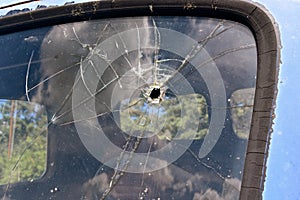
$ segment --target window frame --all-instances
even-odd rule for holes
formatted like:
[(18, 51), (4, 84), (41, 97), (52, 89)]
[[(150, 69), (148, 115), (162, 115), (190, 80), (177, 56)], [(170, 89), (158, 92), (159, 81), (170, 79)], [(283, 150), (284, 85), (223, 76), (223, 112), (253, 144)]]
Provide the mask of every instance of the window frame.
[(257, 78), (253, 112), (251, 126), (246, 156), (241, 189), (240, 199), (261, 199), (264, 185), (266, 170), (266, 164), (271, 135), (276, 103), (278, 75), (280, 62), (280, 52), (281, 46), (279, 29), (275, 20), (267, 10), (261, 5), (245, 0), (228, 0), (224, 1), (212, 0), (195, 0), (191, 1), (183, 0), (136, 0), (132, 1), (128, 0), (106, 0), (76, 4), (71, 4), (55, 7), (51, 7), (0, 18), (0, 35), (20, 31), (59, 24), (75, 22), (87, 20), (119, 17), (142, 16), (190, 16), (220, 18), (235, 21), (246, 25), (252, 32), (255, 38), (257, 47)]

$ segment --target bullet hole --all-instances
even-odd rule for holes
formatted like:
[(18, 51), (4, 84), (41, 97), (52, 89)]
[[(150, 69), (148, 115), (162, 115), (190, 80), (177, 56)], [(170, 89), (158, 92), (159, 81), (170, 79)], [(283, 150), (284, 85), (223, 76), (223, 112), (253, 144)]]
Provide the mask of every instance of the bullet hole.
[(150, 94), (150, 98), (153, 99), (151, 100), (159, 98), (161, 93), (160, 88), (153, 88)]

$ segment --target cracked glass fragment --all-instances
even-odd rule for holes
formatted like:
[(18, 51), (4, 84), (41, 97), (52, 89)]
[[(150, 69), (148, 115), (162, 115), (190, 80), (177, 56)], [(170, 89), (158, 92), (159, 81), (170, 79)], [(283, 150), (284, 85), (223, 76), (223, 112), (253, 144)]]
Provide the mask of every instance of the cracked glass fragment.
[[(197, 17), (165, 17), (137, 17), (94, 20), (53, 26), (4, 35), (0, 36), (0, 44), (5, 47), (0, 57), (0, 98), (5, 99), (22, 100), (43, 105), (47, 111), (48, 125), (47, 169), (41, 179), (19, 183), (10, 182), (2, 186), (0, 197), (15, 199), (87, 199), (91, 200), (104, 199), (238, 199), (240, 189), (252, 111), (256, 80), (257, 56), (255, 40), (251, 32), (246, 26), (232, 21)], [(27, 152), (31, 149), (25, 146), (23, 150)]]

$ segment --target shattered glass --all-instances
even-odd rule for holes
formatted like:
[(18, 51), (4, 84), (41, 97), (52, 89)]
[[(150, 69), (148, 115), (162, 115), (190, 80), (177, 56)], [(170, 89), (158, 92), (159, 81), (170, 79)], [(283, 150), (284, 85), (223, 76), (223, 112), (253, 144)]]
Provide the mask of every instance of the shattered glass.
[(123, 199), (238, 199), (252, 114), (256, 79), (257, 57), (255, 40), (251, 32), (246, 26), (233, 21), (196, 17), (140, 17), (105, 19), (64, 24), (25, 31), (0, 36), (0, 45), (4, 47), (0, 56), (0, 98), (23, 100), (40, 104), (47, 108), (48, 124), (47, 170), (38, 180), (3, 185), (0, 195), (3, 199)]

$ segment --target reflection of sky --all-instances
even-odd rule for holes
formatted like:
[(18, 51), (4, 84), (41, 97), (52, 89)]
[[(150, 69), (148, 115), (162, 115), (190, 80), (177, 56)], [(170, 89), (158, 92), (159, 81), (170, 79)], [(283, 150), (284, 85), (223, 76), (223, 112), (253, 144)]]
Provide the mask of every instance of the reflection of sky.
[[(44, 5), (48, 6), (53, 5), (62, 5), (66, 2), (73, 2), (78, 3), (91, 1), (89, 0), (53, 0), (39, 0), (41, 1), (37, 1), (25, 4), (26, 5), (21, 5), (13, 7), (14, 8), (9, 8), (0, 10), (0, 15), (3, 15), (10, 11), (10, 10), (19, 9), (27, 8), (34, 9), (39, 5)], [(26, 1), (24, 0), (0, 0), (0, 7), (16, 3)]]
[[(2, 106), (4, 103), (5, 105), (8, 100), (0, 99), (0, 108), (2, 108), (2, 110), (0, 110), (0, 119), (4, 118), (3, 117), (3, 113), (2, 115), (3, 111), (3, 110)], [(0, 123), (0, 125), (1, 125), (1, 124)]]
[[(300, 69), (299, 65), (300, 61), (299, 54), (300, 56), (300, 0), (256, 0), (266, 6), (272, 12), (280, 26), (283, 47), (282, 54), (282, 64), (280, 72), (280, 76), (279, 91), (277, 103), (276, 118), (271, 143), (269, 160), (268, 161), (267, 178), (265, 186), (264, 199), (270, 200), (277, 199), (285, 199), (289, 200), (300, 199), (300, 167), (299, 150), (296, 148), (300, 146), (300, 127), (296, 126), (299, 122), (299, 118), (296, 114), (300, 114), (300, 106), (295, 106), (300, 100), (299, 87)], [(35, 8), (39, 5), (51, 5), (62, 4), (66, 1), (56, 0), (44, 0), (39, 2), (35, 2), (25, 5), (12, 8), (15, 9), (21, 9), (25, 7)], [(1, 0), (0, 5), (1, 6), (13, 3), (20, 2), (20, 0), (7, 1)], [(7, 13), (10, 9), (0, 10), (0, 15)], [(83, 2), (89, 0), (77, 0), (74, 2)]]

